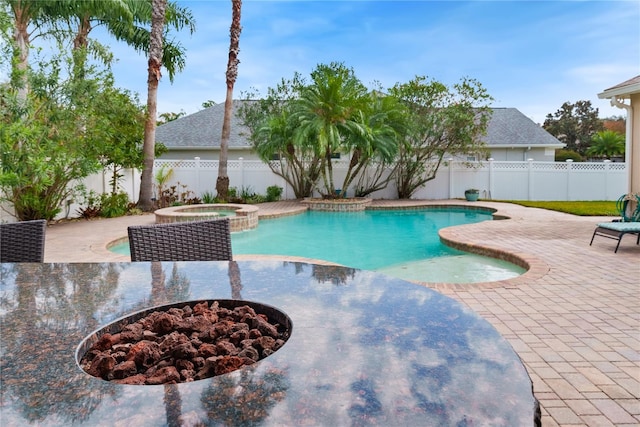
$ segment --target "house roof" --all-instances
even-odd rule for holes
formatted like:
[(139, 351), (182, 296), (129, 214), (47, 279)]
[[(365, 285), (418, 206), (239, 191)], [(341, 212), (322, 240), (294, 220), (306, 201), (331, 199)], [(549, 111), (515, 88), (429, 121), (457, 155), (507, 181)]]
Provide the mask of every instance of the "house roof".
[[(156, 128), (156, 141), (164, 144), (171, 150), (182, 150), (207, 148), (218, 149), (220, 145), (224, 115), (224, 102), (161, 125)], [(234, 101), (229, 144), (229, 149), (244, 149), (251, 148), (248, 138), (249, 130), (242, 123), (236, 114), (238, 101)]]
[(493, 108), (493, 113), (487, 128), (487, 134), (484, 138), (484, 141), (488, 147), (493, 147), (497, 148), (506, 147), (538, 147), (561, 148), (566, 145), (560, 141), (532, 120), (523, 114), (517, 108)]
[[(224, 115), (224, 104), (222, 103), (158, 126), (156, 130), (156, 141), (163, 143), (171, 150), (219, 149)], [(484, 141), (490, 147), (547, 147), (560, 148), (565, 145), (515, 108), (494, 108)], [(232, 117), (229, 149), (251, 149), (251, 145), (248, 140), (249, 130), (242, 123), (235, 113), (238, 104), (245, 101), (234, 100), (234, 113)]]
[(607, 89), (597, 95), (601, 99), (606, 99), (615, 97), (624, 98), (629, 98), (631, 94), (640, 93), (640, 75), (632, 78)]

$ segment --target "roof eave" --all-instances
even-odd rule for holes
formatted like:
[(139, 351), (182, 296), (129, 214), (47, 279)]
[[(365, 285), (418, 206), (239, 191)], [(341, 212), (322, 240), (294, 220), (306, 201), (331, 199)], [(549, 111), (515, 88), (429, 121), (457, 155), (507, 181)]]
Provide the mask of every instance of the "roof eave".
[(493, 144), (487, 145), (487, 148), (562, 148), (566, 146), (565, 142), (558, 144), (533, 144), (529, 145), (521, 144)]
[(598, 98), (602, 99), (621, 98), (630, 98), (631, 94), (640, 93), (640, 83), (633, 84), (621, 87), (618, 87), (606, 90), (598, 94)]

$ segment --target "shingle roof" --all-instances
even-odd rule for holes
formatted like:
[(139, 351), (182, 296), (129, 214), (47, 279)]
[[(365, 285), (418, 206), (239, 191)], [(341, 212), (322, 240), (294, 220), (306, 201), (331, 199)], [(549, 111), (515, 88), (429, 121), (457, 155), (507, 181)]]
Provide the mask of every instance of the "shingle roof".
[(493, 108), (493, 113), (487, 128), (487, 135), (483, 138), (488, 147), (535, 146), (539, 147), (546, 146), (560, 148), (566, 145), (560, 141), (515, 108)]
[[(162, 143), (171, 149), (192, 148), (219, 148), (222, 134), (222, 128), (224, 116), (224, 102), (161, 125), (156, 128), (156, 141)], [(249, 132), (236, 115), (238, 101), (234, 101), (234, 113), (231, 120), (231, 128), (229, 144), (229, 148), (251, 148), (247, 136)]]
[(640, 75), (637, 76), (632, 78), (614, 86), (610, 88), (606, 89), (607, 90), (623, 88), (635, 85), (640, 84)]
[(604, 99), (617, 97), (628, 98), (631, 96), (629, 95), (640, 93), (640, 74), (628, 80), (618, 84), (598, 94), (599, 99)]
[[(224, 102), (156, 127), (156, 141), (161, 142), (171, 149), (212, 148), (219, 148), (220, 144), (224, 111)], [(534, 146), (551, 146), (559, 148), (565, 145), (558, 140), (515, 108), (494, 108), (492, 117), (488, 125), (487, 134), (484, 139), (489, 147)], [(249, 132), (235, 113), (232, 117), (229, 148), (252, 148), (247, 137)], [(234, 100), (234, 112), (237, 111), (238, 104), (245, 101)]]

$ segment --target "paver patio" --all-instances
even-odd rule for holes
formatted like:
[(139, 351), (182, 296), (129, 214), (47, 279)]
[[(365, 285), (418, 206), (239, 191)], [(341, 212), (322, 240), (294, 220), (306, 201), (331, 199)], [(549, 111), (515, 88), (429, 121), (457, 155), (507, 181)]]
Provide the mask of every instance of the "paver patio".
[[(542, 406), (542, 426), (640, 426), (640, 249), (632, 235), (624, 238), (617, 253), (613, 252), (615, 240), (597, 239), (588, 246), (596, 223), (611, 220), (605, 217), (581, 217), (539, 209), (492, 202), (383, 200), (373, 202), (377, 205), (395, 206), (441, 204), (485, 206), (497, 209), (497, 213), (511, 219), (458, 226), (440, 230), (441, 238), (479, 251), (500, 253), (505, 257), (516, 256), (526, 261), (530, 268), (524, 275), (513, 279), (489, 283), (461, 284), (424, 284), (464, 303), (492, 323), (512, 345), (526, 365), (533, 381), (535, 394)], [(60, 223), (48, 226), (44, 262), (93, 262), (128, 261), (129, 257), (114, 254), (106, 249), (107, 243), (126, 236), (128, 225), (154, 223), (153, 214), (109, 219)], [(297, 212), (306, 208), (295, 200), (260, 205), (260, 216), (270, 216)], [(251, 256), (235, 256), (239, 259)]]

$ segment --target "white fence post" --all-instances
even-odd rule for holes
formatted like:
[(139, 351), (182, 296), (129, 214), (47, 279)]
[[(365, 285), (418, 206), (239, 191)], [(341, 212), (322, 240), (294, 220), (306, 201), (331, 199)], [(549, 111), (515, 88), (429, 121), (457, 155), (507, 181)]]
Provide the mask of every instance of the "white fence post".
[(566, 198), (567, 202), (572, 200), (571, 195), (571, 184), (572, 178), (571, 180), (572, 172), (572, 165), (573, 161), (572, 159), (568, 159), (566, 160), (567, 170), (567, 177), (566, 194)]
[(529, 158), (528, 160), (527, 158), (528, 166), (528, 171), (527, 200), (532, 200), (534, 192), (534, 187), (533, 189), (534, 184), (533, 169), (533, 159)]
[(492, 200), (493, 196), (492, 195), (494, 191), (494, 161), (493, 157), (488, 159), (489, 163), (489, 174), (488, 181), (489, 179), (488, 186), (488, 199)]
[(197, 157), (194, 157), (195, 164), (195, 168), (197, 191), (196, 195), (202, 196), (203, 192), (202, 193), (201, 182), (200, 178), (201, 172), (200, 157), (196, 156)]
[(604, 160), (605, 167), (604, 174), (604, 184), (605, 196), (605, 200), (608, 200), (609, 195), (608, 186), (610, 167), (611, 160), (605, 159), (607, 160)]
[(453, 163), (454, 159), (449, 157), (448, 161), (449, 169), (448, 167), (449, 177), (448, 176), (449, 180), (448, 199), (454, 198), (454, 194), (453, 196), (454, 190), (454, 182), (453, 175), (454, 177), (453, 170)]
[(244, 161), (243, 157), (239, 157), (238, 160), (239, 160), (239, 164), (241, 183), (241, 188), (240, 186), (241, 193), (244, 188), (245, 188), (244, 181), (245, 176), (244, 171)]
[(131, 197), (132, 201), (137, 202), (137, 199), (139, 195), (139, 191), (136, 190), (136, 169), (132, 167), (131, 171), (132, 195)]

